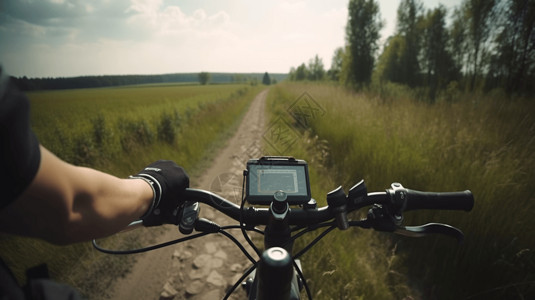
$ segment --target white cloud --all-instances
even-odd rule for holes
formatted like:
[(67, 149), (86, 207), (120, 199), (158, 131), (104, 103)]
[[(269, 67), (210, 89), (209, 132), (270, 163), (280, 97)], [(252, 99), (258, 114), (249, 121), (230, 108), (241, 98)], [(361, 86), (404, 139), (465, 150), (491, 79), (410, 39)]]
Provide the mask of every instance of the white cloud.
[[(328, 2), (278, 1), (257, 3), (241, 2), (236, 6), (234, 1), (227, 1), (217, 7), (208, 6), (196, 7), (194, 1), (178, 7), (177, 2), (154, 0), (113, 1), (102, 0), (83, 3), (68, 12), (62, 7), (69, 3), (47, 5), (46, 13), (34, 21), (32, 14), (16, 1), (12, 1), (17, 12), (8, 25), (0, 20), (0, 39), (19, 43), (15, 46), (0, 45), (0, 61), (4, 64), (10, 64), (9, 69), (17, 76), (68, 76), (92, 74), (164, 73), (175, 72), (222, 71), (231, 72), (285, 72), (317, 54), (323, 58), (326, 67), (330, 66), (330, 60), (335, 48), (343, 45), (344, 29), (347, 12), (345, 0)], [(2, 31), (4, 27), (9, 27), (8, 33)]]
[(87, 3), (84, 5), (85, 7), (86, 12), (90, 14), (94, 12), (95, 10), (95, 9), (91, 4)]
[(18, 19), (13, 19), (9, 17), (9, 23), (0, 24), (0, 30), (5, 34), (11, 33), (16, 34), (22, 37), (39, 38), (45, 36), (46, 30), (45, 26), (37, 25)]

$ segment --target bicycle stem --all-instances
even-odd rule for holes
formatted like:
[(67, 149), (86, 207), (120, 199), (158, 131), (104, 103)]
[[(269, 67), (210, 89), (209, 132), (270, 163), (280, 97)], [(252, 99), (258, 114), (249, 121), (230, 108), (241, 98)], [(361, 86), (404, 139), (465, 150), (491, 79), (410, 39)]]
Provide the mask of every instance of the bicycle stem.
[(275, 197), (269, 208), (270, 217), (265, 230), (264, 239), (265, 250), (274, 247), (282, 247), (291, 254), (293, 246), (293, 242), (289, 242), (291, 239), (291, 230), (288, 221), (288, 217), (290, 210), (288, 203), (286, 202), (286, 198), (282, 199), (278, 199)]

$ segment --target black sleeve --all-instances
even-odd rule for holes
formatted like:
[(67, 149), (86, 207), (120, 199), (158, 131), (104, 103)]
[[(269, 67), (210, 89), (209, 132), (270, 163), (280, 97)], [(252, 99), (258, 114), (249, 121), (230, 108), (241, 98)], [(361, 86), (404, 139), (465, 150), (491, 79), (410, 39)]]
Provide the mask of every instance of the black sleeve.
[(15, 87), (13, 83), (3, 71), (0, 65), (0, 189), (1, 193), (0, 200), (0, 209), (2, 209), (16, 199), (27, 187), (32, 181), (38, 170), (40, 162), (40, 155), (39, 142), (30, 127), (30, 106), (29, 101), (25, 95)]

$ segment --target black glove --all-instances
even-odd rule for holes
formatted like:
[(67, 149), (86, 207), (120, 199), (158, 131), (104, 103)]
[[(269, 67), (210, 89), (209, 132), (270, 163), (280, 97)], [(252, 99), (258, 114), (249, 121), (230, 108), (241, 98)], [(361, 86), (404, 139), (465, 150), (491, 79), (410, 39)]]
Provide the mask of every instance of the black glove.
[(142, 179), (150, 184), (154, 192), (154, 197), (152, 205), (145, 214), (141, 217), (144, 226), (156, 226), (164, 224), (179, 224), (178, 213), (180, 207), (185, 201), (183, 194), (184, 190), (189, 186), (189, 178), (184, 169), (172, 161), (160, 160), (150, 164), (136, 175), (129, 177)]

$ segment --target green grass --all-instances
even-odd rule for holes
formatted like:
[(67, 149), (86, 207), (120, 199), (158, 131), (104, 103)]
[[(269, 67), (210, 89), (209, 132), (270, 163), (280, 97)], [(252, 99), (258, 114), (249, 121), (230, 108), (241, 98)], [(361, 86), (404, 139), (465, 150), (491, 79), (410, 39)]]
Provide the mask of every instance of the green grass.
[[(262, 87), (251, 87), (244, 85), (191, 86), (178, 85), (146, 86), (37, 92), (28, 94), (32, 104), (32, 126), (41, 143), (61, 158), (72, 163), (89, 166), (122, 177), (135, 173), (151, 162), (160, 159), (174, 160), (188, 171), (192, 185), (209, 159), (214, 156), (235, 129), (252, 100)], [(22, 283), (26, 268), (42, 263), (47, 263), (53, 278), (74, 286), (86, 295), (106, 289), (113, 279), (123, 274), (127, 270), (129, 258), (105, 255), (96, 252), (89, 243), (81, 243), (64, 247), (56, 246), (34, 239), (13, 237), (2, 235), (0, 239), (0, 254)], [(107, 241), (108, 246), (122, 248), (139, 246), (138, 234), (133, 237)]]
[[(395, 253), (396, 245), (384, 235), (379, 235), (368, 230), (351, 229), (343, 232), (335, 230), (325, 237), (302, 257), (304, 274), (311, 289), (314, 299), (401, 299), (415, 295), (409, 286), (404, 267), (399, 264), (400, 256)], [(307, 128), (300, 126), (289, 113), (289, 108), (295, 104), (307, 106), (300, 100), (304, 92), (308, 93), (316, 100), (315, 96), (309, 92), (308, 86), (284, 84), (271, 89), (268, 95), (268, 103), (267, 107), (271, 122), (280, 123), (282, 119), (289, 125), (293, 125), (296, 133), (293, 145), (285, 153), (280, 153), (268, 143), (264, 145), (266, 153), (281, 155), (290, 155), (307, 161), (309, 165), (310, 179), (313, 198), (317, 201), (319, 206), (325, 206), (327, 193), (342, 184), (340, 177), (348, 168), (337, 170), (333, 168), (332, 149), (333, 145), (326, 139)], [(316, 234), (310, 234), (297, 240), (293, 251), (297, 251), (313, 240)], [(338, 120), (331, 120), (336, 127), (343, 126)], [(352, 178), (348, 181), (354, 184), (361, 178)], [(346, 190), (350, 186), (346, 184)]]
[[(266, 145), (268, 153), (292, 155), (309, 161), (313, 196), (321, 204), (325, 205), (325, 193), (342, 184), (346, 190), (361, 179), (365, 179), (369, 191), (381, 191), (396, 181), (409, 188), (434, 191), (473, 190), (476, 202), (473, 212), (414, 212), (406, 214), (406, 225), (415, 225), (433, 221), (448, 223), (462, 229), (467, 236), (463, 245), (445, 237), (411, 239), (365, 230), (334, 231), (303, 257), (304, 269), (316, 299), (402, 299), (407, 297), (429, 299), (530, 299), (535, 294), (535, 239), (531, 231), (535, 226), (535, 194), (531, 188), (535, 179), (535, 102), (524, 100), (503, 100), (499, 96), (457, 95), (432, 105), (413, 100), (410, 90), (400, 92), (393, 87), (380, 96), (372, 93), (355, 94), (334, 85), (286, 84), (273, 87), (268, 95), (268, 109), (274, 121), (282, 117), (288, 124), (299, 127), (287, 111), (305, 91), (326, 113), (311, 118), (308, 127), (295, 130), (296, 143), (286, 153), (280, 153)], [(206, 157), (215, 151), (234, 127), (258, 88), (245, 90), (245, 86), (171, 86), (166, 85), (31, 93), (33, 126), (42, 143), (67, 161), (91, 166), (125, 177), (158, 158), (172, 159), (193, 171), (192, 182)], [(112, 278), (124, 272), (121, 262), (102, 262), (101, 259), (116, 259), (95, 253), (87, 243), (59, 247), (29, 239), (19, 239), (13, 244), (1, 236), (0, 251), (21, 279), (24, 268), (42, 262), (49, 263), (54, 277), (74, 285), (86, 293), (103, 288), (103, 273)]]
[(361, 179), (365, 179), (369, 191), (382, 191), (393, 182), (400, 182), (406, 187), (419, 190), (446, 191), (471, 189), (475, 196), (476, 203), (472, 212), (443, 212), (423, 211), (407, 213), (405, 224), (412, 225), (434, 222), (444, 222), (460, 228), (467, 234), (462, 246), (447, 237), (432, 237), (421, 239), (393, 237), (383, 233), (354, 231), (338, 233), (305, 258), (309, 258), (317, 267), (308, 273), (317, 291), (323, 291), (319, 299), (343, 298), (386, 299), (412, 297), (447, 299), (518, 299), (534, 297), (535, 289), (535, 239), (530, 229), (534, 228), (535, 194), (531, 188), (535, 180), (535, 102), (524, 100), (505, 100), (497, 97), (476, 95), (461, 95), (451, 102), (441, 101), (435, 104), (426, 104), (407, 97), (410, 93), (397, 94), (391, 90), (386, 98), (372, 93), (355, 94), (339, 87), (326, 84), (286, 84), (273, 89), (270, 94), (270, 109), (277, 116), (283, 115), (290, 120), (287, 109), (305, 91), (325, 110), (325, 114), (312, 118), (307, 129), (310, 133), (300, 139), (304, 146), (310, 137), (322, 142), (323, 149), (308, 148), (313, 154), (297, 150), (298, 155), (318, 160), (318, 151), (323, 152), (319, 192), (314, 195), (320, 203), (326, 192), (340, 184), (347, 188)]
[[(158, 131), (163, 119), (168, 118), (174, 125), (176, 138), (181, 132), (194, 131), (205, 132), (191, 126), (199, 126), (195, 120), (210, 110), (221, 109), (225, 106), (217, 104), (242, 95), (248, 88), (244, 85), (192, 86), (174, 85), (152, 86), (144, 85), (114, 88), (49, 91), (28, 94), (32, 104), (32, 124), (41, 142), (52, 151), (69, 162), (106, 167), (110, 163), (106, 159), (121, 157), (123, 152), (129, 152), (134, 146), (151, 144), (158, 141)], [(161, 155), (157, 147), (149, 147), (143, 150), (148, 161)], [(188, 144), (182, 143), (185, 147), (184, 151), (173, 151), (177, 153), (164, 153), (173, 157), (183, 152), (204, 153)], [(97, 122), (102, 125), (100, 131), (95, 130)], [(188, 154), (187, 161), (194, 160)], [(127, 166), (121, 167), (131, 172)], [(100, 135), (101, 141), (95, 137)], [(227, 118), (223, 114), (220, 118)]]

